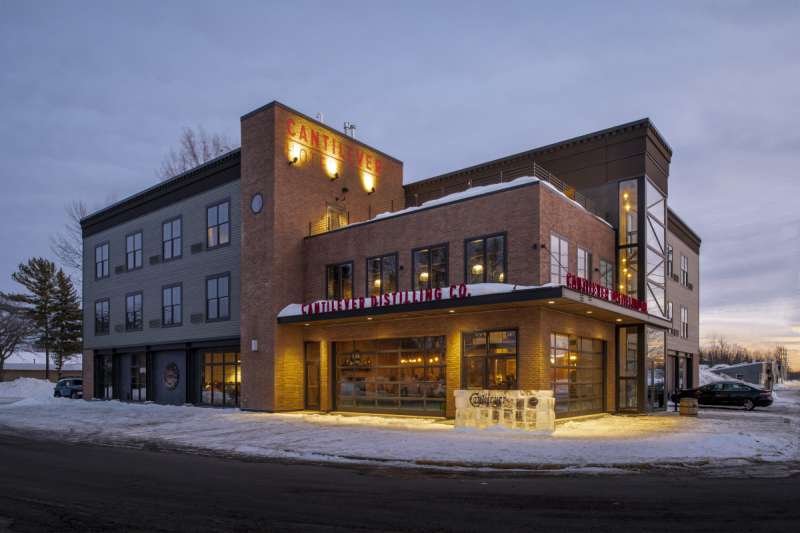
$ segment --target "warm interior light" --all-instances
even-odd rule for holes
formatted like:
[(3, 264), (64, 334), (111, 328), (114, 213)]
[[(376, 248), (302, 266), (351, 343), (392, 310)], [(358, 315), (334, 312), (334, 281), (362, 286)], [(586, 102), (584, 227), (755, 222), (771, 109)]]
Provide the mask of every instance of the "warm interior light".
[(586, 314), (591, 314), (594, 312), (590, 310), (588, 310), (587, 309)]
[(622, 318), (616, 318), (616, 322), (622, 322)]
[(627, 200), (629, 196), (629, 193), (628, 192), (624, 192), (623, 197), (623, 198)]
[(367, 317), (368, 322), (369, 321), (373, 320), (373, 317)]
[(625, 204), (625, 210), (628, 211), (630, 210), (630, 204)]
[(308, 327), (309, 325), (310, 327), (310, 323), (304, 323), (304, 326)]
[(447, 311), (449, 312), (447, 313), (455, 313), (455, 310), (451, 309)]
[(328, 175), (332, 180), (338, 178), (338, 163), (336, 159), (328, 155), (325, 159), (325, 169)]
[(381, 280), (379, 279), (375, 279), (373, 283), (373, 286), (376, 288), (380, 288), (381, 286)]
[(622, 284), (620, 284), (619, 287), (620, 290), (624, 289), (624, 285)]
[(552, 300), (551, 300), (546, 303), (550, 304), (554, 304), (556, 302)]
[(622, 262), (625, 263), (626, 263), (627, 259), (626, 258), (622, 258)]
[(419, 280), (423, 282), (427, 282), (429, 278), (429, 273), (426, 271), (422, 271), (424, 272), (420, 272), (419, 276)]
[(482, 274), (483, 272), (483, 265), (481, 264), (476, 264), (472, 266), (471, 270), (473, 274), (478, 275)]
[(498, 277), (499, 282), (503, 283), (505, 279), (505, 275), (504, 273), (500, 273)]
[(366, 192), (371, 193), (375, 191), (376, 183), (376, 177), (372, 174), (366, 171), (362, 171), (361, 176), (362, 186)]
[(627, 277), (630, 278), (632, 277), (632, 274), (631, 273), (627, 273)]

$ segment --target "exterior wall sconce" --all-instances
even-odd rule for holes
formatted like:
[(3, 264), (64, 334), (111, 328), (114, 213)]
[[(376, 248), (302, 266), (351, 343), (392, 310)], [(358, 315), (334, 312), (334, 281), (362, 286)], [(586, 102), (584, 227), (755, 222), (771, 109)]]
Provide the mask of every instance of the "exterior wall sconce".
[(294, 156), (296, 157), (294, 157), (288, 161), (288, 165), (290, 166), (294, 164), (298, 161), (298, 157)]
[(375, 191), (375, 187), (372, 187), (368, 192), (367, 194), (370, 195), (374, 193)]

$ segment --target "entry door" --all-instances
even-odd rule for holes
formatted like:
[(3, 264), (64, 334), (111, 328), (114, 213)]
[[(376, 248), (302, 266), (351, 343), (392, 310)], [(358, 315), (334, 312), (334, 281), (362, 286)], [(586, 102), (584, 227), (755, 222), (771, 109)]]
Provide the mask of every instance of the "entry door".
[(320, 342), (305, 342), (305, 408), (311, 410), (320, 410)]

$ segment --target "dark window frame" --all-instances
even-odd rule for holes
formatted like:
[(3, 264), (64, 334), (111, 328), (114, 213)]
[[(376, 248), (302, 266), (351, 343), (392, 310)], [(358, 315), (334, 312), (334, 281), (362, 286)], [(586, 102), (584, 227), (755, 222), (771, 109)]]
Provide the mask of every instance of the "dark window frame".
[[(94, 301), (94, 336), (109, 335), (110, 333), (110, 298), (106, 297), (107, 298), (101, 298)], [(103, 303), (107, 304), (107, 313), (105, 317), (105, 329), (98, 329), (98, 322), (97, 305)]]
[[(141, 229), (125, 234), (125, 270), (128, 272), (137, 270), (143, 268), (144, 264), (144, 231)], [(134, 238), (134, 248), (132, 252), (127, 251), (129, 250), (127, 245), (129, 236)], [(135, 235), (141, 235), (141, 248), (137, 250), (135, 246)], [(129, 263), (128, 260), (131, 253), (133, 254), (134, 268), (129, 267)], [(136, 267), (136, 253), (138, 250), (139, 254), (140, 264)]]
[[(183, 257), (183, 234), (184, 224), (182, 215), (179, 215), (163, 221), (161, 225), (161, 254), (162, 262), (168, 262), (180, 259)], [(176, 221), (180, 221), (180, 235), (178, 238), (180, 241), (179, 251), (178, 255), (173, 255), (167, 259), (165, 252), (165, 246), (168, 241), (170, 244), (170, 249), (173, 250), (173, 244), (176, 238), (173, 233), (171, 238), (167, 240), (164, 239), (164, 227), (168, 224), (172, 225)], [(171, 232), (173, 231), (171, 225)]]
[(469, 274), (468, 267), (469, 257), (467, 252), (469, 243), (473, 241), (484, 240), (484, 244), (483, 261), (484, 259), (483, 280), (481, 283), (488, 283), (487, 279), (488, 271), (488, 250), (486, 245), (486, 241), (491, 238), (498, 237), (503, 237), (503, 268), (504, 280), (499, 282), (494, 280), (492, 283), (500, 283), (509, 284), (508, 265), (508, 257), (509, 256), (507, 231), (503, 231), (464, 239), (464, 253), (463, 264), (464, 268), (463, 272), (465, 285), (469, 283)]
[(341, 299), (341, 287), (339, 287), (340, 298), (333, 297), (329, 297), (328, 292), (329, 270), (330, 267), (338, 267), (349, 264), (351, 268), (351, 285), (352, 283), (351, 292), (353, 297), (356, 297), (355, 290), (356, 285), (355, 280), (355, 265), (353, 260), (341, 262), (326, 264), (324, 275), (324, 291), (326, 300), (334, 300)]
[[(149, 369), (147, 363), (147, 357), (146, 353), (140, 352), (131, 353), (130, 370), (130, 396), (129, 401), (134, 402), (144, 402), (148, 400), (148, 377)], [(138, 369), (145, 368), (143, 379), (142, 374)], [(138, 398), (134, 398), (134, 391), (138, 392)], [(143, 361), (144, 365), (141, 364)]]
[(428, 252), (428, 273), (432, 272), (432, 267), (431, 250), (438, 248), (444, 248), (445, 262), (445, 279), (444, 288), (450, 285), (450, 275), (449, 262), (450, 258), (449, 247), (449, 241), (432, 245), (418, 247), (411, 250), (411, 284), (410, 286), (411, 290), (416, 290), (433, 288), (431, 285), (432, 281), (430, 275), (426, 287), (420, 287), (420, 289), (415, 289), (416, 279), (416, 269), (415, 254), (426, 249)]
[[(232, 240), (232, 218), (233, 218), (231, 197), (228, 197), (206, 205), (205, 209), (206, 213), (206, 226), (205, 235), (206, 249), (211, 250), (224, 247), (230, 245)], [(217, 211), (217, 224), (213, 225), (213, 226), (209, 224), (209, 216), (208, 211), (212, 208), (228, 203), (228, 218), (227, 222), (219, 223), (219, 215)], [(219, 228), (224, 224), (228, 224), (228, 240), (224, 243), (219, 242)], [(209, 238), (209, 231), (212, 227), (217, 228), (217, 244), (211, 246)]]
[[(556, 369), (574, 369), (577, 371), (580, 367), (577, 365), (557, 365), (553, 363), (554, 351), (557, 350), (552, 342), (554, 336), (567, 337), (568, 341), (575, 338), (578, 356), (587, 352), (581, 349), (582, 341), (601, 342), (601, 349), (599, 352), (589, 352), (594, 354), (598, 353), (601, 357), (600, 374), (600, 384), (601, 390), (600, 395), (601, 405), (598, 409), (593, 408), (587, 411), (570, 411), (568, 407), (566, 411), (566, 416), (580, 416), (585, 414), (606, 412), (607, 406), (607, 387), (608, 343), (605, 339), (581, 335), (574, 333), (567, 333), (562, 330), (551, 330), (549, 338), (548, 363), (548, 369), (550, 373), (551, 390), (555, 399)], [(594, 384), (595, 382), (587, 383), (575, 383), (578, 385)], [(570, 350), (568, 347), (567, 351), (569, 354)], [(568, 404), (572, 400), (568, 399)]]
[[(231, 271), (206, 276), (204, 289), (205, 291), (205, 306), (204, 310), (205, 320), (206, 323), (227, 321), (231, 319), (232, 300), (231, 287), (232, 286)], [(228, 312), (224, 317), (220, 316), (219, 296), (216, 297), (217, 317), (213, 318), (208, 318), (209, 301), (208, 286), (208, 282), (213, 279), (218, 280), (227, 276)]]
[(671, 277), (674, 272), (674, 250), (672, 244), (666, 244), (666, 274), (667, 278), (671, 278)]
[[(381, 286), (379, 295), (383, 295), (385, 292), (383, 262), (384, 257), (394, 257), (395, 261), (395, 276), (396, 288), (395, 292), (399, 291), (399, 271), (400, 267), (399, 262), (399, 252), (392, 252), (379, 255), (368, 257), (365, 263), (366, 266), (365, 271), (365, 297), (370, 297), (371, 295), (369, 279), (370, 273), (370, 261), (377, 259), (380, 259), (381, 265), (380, 272)], [(327, 292), (327, 282), (326, 284), (326, 294)]]
[[(599, 267), (600, 271), (599, 280), (601, 285), (613, 291), (615, 284), (614, 276), (615, 268), (615, 263), (602, 258), (600, 258), (600, 262)], [(606, 273), (610, 273), (610, 283), (606, 285), (604, 277)], [(606, 272), (603, 271), (604, 265), (606, 266)]]
[[(520, 343), (518, 327), (498, 327), (500, 328), (482, 329), (460, 332), (461, 340), (461, 372), (461, 388), (473, 390), (515, 390), (489, 387), (489, 360), (493, 358), (502, 358), (511, 359), (511, 356), (503, 355), (490, 355), (488, 350), (489, 348), (489, 334), (493, 332), (504, 332), (515, 331), (516, 349), (513, 358), (515, 362), (515, 386), (519, 389), (519, 360), (520, 352), (519, 345)], [(482, 389), (473, 388), (467, 387), (467, 373), (468, 367), (465, 360), (469, 358), (483, 358), (484, 364), (483, 385)], [(465, 350), (465, 334), (469, 334), (474, 335), (480, 333), (486, 334), (486, 354), (477, 356), (467, 356), (464, 354)]]
[[(239, 407), (241, 400), (241, 388), (242, 384), (241, 379), (235, 382), (235, 400), (229, 404), (225, 401), (229, 396), (224, 388), (222, 392), (222, 403), (218, 404), (214, 403), (214, 396), (213, 381), (210, 398), (210, 403), (205, 401), (203, 395), (203, 388), (205, 385), (207, 376), (206, 371), (211, 368), (212, 375), (208, 379), (213, 380), (213, 371), (217, 367), (221, 369), (222, 377), (224, 383), (227, 367), (234, 367), (234, 375), (241, 378), (241, 354), (238, 350), (234, 351), (222, 348), (218, 349), (210, 349), (199, 352), (200, 376), (200, 382), (201, 392), (199, 400), (200, 405), (212, 407)], [(234, 362), (227, 362), (226, 354), (235, 354)], [(211, 353), (212, 357), (212, 362), (206, 362), (206, 355)], [(221, 355), (220, 361), (215, 361), (213, 356), (217, 354)]]
[[(108, 278), (111, 276), (110, 261), (111, 257), (110, 250), (110, 241), (107, 240), (100, 243), (96, 244), (94, 248), (95, 252), (94, 261), (94, 278), (96, 281)], [(97, 249), (105, 246), (108, 247), (108, 257), (106, 260), (99, 262), (105, 264), (105, 271), (107, 273), (99, 277), (97, 275), (97, 265), (99, 264), (97, 260)]]
[[(125, 297), (125, 331), (129, 332), (138, 331), (142, 331), (144, 320), (143, 315), (144, 305), (143, 290), (126, 293)], [(138, 327), (136, 327), (136, 318), (135, 315), (132, 323), (129, 319), (130, 310), (128, 312), (128, 297), (135, 297), (140, 295), (141, 303), (139, 313), (140, 314), (139, 319)], [(134, 307), (134, 316), (136, 312)]]
[[(177, 327), (183, 325), (182, 319), (183, 315), (183, 294), (184, 294), (182, 281), (162, 286), (161, 289), (161, 327)], [(177, 304), (174, 303), (174, 293), (171, 293), (172, 302), (169, 306), (165, 305), (164, 292), (169, 289), (170, 291), (175, 288), (180, 288), (180, 302)], [(168, 324), (165, 320), (167, 306), (171, 308), (172, 321)], [(177, 322), (175, 318), (175, 309), (176, 305), (180, 307), (180, 313)]]

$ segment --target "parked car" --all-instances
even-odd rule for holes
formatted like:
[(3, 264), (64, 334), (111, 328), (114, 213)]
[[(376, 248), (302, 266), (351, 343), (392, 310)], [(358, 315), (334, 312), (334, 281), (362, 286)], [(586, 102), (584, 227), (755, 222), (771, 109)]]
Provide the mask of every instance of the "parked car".
[(83, 394), (82, 378), (63, 378), (56, 383), (54, 391), (54, 397), (82, 398)]
[(767, 407), (773, 403), (772, 391), (738, 382), (718, 382), (705, 385), (698, 388), (682, 390), (672, 395), (673, 402), (677, 402), (682, 398), (696, 398), (699, 405), (740, 406), (752, 411), (755, 407)]

